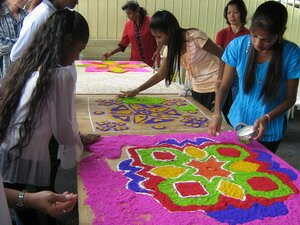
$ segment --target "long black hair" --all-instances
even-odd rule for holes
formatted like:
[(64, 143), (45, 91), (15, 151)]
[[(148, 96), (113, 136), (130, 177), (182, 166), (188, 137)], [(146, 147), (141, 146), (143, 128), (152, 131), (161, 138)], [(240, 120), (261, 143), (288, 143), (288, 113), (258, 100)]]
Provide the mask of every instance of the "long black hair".
[[(267, 1), (259, 6), (255, 12), (253, 16), (251, 25), (250, 30), (253, 32), (258, 29), (261, 29), (266, 31), (273, 35), (278, 35), (278, 39), (274, 44), (272, 48), (272, 55), (270, 60), (268, 69), (266, 77), (264, 81), (262, 90), (259, 97), (263, 97), (263, 102), (272, 102), (278, 98), (278, 91), (282, 82), (282, 64), (283, 50), (282, 37), (286, 29), (286, 26), (288, 15), (286, 8), (280, 3), (273, 1)], [(251, 45), (249, 51), (246, 74), (244, 82), (244, 91), (248, 94), (254, 84), (255, 80), (256, 55), (257, 53), (253, 45)]]
[[(87, 22), (82, 15), (75, 11), (64, 9), (56, 12), (51, 16), (47, 20), (36, 32), (31, 42), (23, 54), (12, 66), (8, 71), (6, 76), (2, 81), (0, 91), (0, 144), (6, 136), (11, 119), (15, 112), (18, 106), (25, 86), (34, 71), (39, 71), (40, 74), (28, 105), (28, 112), (24, 121), (13, 125), (19, 126), (20, 138), (16, 145), (12, 147), (9, 151), (14, 149), (19, 151), (19, 157), (22, 153), (22, 149), (29, 144), (34, 131), (39, 125), (39, 120), (43, 109), (48, 99), (52, 86), (54, 76), (56, 76), (55, 70), (59, 65), (60, 61), (66, 56), (67, 52), (71, 50), (73, 45), (79, 41), (83, 43), (87, 43), (89, 38), (89, 30)], [(67, 43), (71, 36), (72, 42)]]
[(182, 49), (185, 41), (184, 34), (186, 29), (181, 28), (175, 16), (171, 12), (164, 10), (155, 12), (151, 18), (150, 27), (151, 31), (152, 30), (164, 33), (169, 36), (168, 50), (167, 59), (166, 64), (167, 62), (167, 68), (165, 78), (166, 85), (170, 85), (174, 77), (176, 70), (180, 75), (180, 61)]
[(230, 25), (230, 23), (227, 17), (227, 13), (229, 5), (235, 5), (237, 7), (240, 14), (240, 20), (243, 25), (247, 24), (246, 23), (247, 13), (247, 9), (243, 0), (232, 0), (228, 2), (224, 9), (223, 15), (226, 20), (227, 24)]
[(139, 6), (138, 2), (136, 1), (129, 1), (127, 2), (122, 6), (122, 10), (124, 10), (128, 9), (134, 12), (140, 13), (139, 14), (141, 17), (141, 21), (143, 21), (146, 16), (147, 14), (148, 16), (148, 14), (145, 8)]

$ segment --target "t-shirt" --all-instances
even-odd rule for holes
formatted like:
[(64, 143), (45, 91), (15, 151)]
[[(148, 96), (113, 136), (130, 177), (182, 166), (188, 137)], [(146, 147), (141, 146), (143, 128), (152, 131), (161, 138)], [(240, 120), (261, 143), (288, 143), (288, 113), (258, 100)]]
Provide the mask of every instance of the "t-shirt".
[(221, 46), (222, 49), (225, 49), (231, 41), (237, 37), (249, 34), (250, 32), (250, 30), (245, 27), (243, 27), (235, 34), (232, 30), (231, 26), (227, 26), (229, 27), (223, 29), (217, 33), (216, 40), (216, 44), (220, 46)]
[[(235, 39), (228, 45), (222, 57), (223, 61), (230, 66), (236, 68), (237, 74), (239, 78), (239, 91), (230, 110), (228, 117), (232, 125), (236, 126), (240, 121), (249, 125), (253, 125), (258, 118), (271, 111), (275, 108), (284, 100), (287, 86), (286, 80), (299, 79), (300, 75), (300, 51), (299, 46), (289, 41), (283, 40), (283, 60), (282, 73), (283, 81), (278, 91), (279, 92), (278, 99), (272, 103), (263, 103), (263, 99), (258, 95), (260, 95), (269, 65), (269, 61), (256, 65), (256, 74), (254, 86), (247, 95), (244, 91), (243, 86), (247, 62), (249, 55), (249, 48), (251, 44), (250, 34), (245, 36), (242, 36)], [(283, 137), (284, 127), (284, 114), (267, 123), (265, 135), (261, 140), (271, 142), (279, 140)]]

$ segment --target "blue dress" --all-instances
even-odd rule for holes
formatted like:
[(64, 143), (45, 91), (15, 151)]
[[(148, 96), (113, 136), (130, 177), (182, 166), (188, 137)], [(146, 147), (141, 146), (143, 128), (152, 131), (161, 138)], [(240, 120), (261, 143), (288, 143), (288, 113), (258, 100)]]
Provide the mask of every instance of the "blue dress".
[[(244, 91), (243, 86), (249, 53), (249, 48), (251, 44), (250, 34), (235, 39), (228, 45), (223, 54), (222, 59), (225, 63), (232, 67), (236, 68), (237, 74), (239, 78), (239, 91), (230, 110), (228, 117), (232, 125), (236, 126), (237, 123), (242, 122), (252, 126), (258, 118), (271, 111), (275, 108), (284, 100), (287, 87), (287, 80), (299, 79), (300, 75), (300, 51), (299, 46), (291, 42), (284, 40), (283, 43), (283, 57), (282, 78), (282, 82), (278, 91), (279, 93), (279, 97), (274, 103), (264, 103), (260, 95), (269, 65), (269, 61), (260, 64), (256, 64), (255, 82), (252, 88), (247, 95)], [(267, 124), (266, 131), (261, 141), (272, 142), (282, 139), (284, 131), (284, 113)]]

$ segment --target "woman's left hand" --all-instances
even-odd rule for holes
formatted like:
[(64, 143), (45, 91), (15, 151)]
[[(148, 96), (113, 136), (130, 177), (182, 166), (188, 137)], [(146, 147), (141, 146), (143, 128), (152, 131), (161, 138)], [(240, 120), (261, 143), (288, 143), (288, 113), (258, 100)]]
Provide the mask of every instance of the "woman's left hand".
[(82, 142), (82, 143), (84, 146), (93, 144), (94, 143), (100, 139), (101, 137), (101, 135), (99, 134), (80, 134), (80, 138)]
[(77, 201), (78, 196), (76, 194), (65, 192), (62, 194), (57, 194), (50, 191), (40, 191), (42, 192), (30, 193), (26, 193), (25, 196), (24, 200), (25, 202), (25, 206), (29, 208), (34, 208), (42, 212), (43, 212), (52, 217), (55, 217), (71, 212), (75, 205)]
[(257, 132), (257, 134), (254, 138), (254, 140), (260, 140), (263, 136), (265, 132), (266, 128), (266, 124), (268, 123), (268, 119), (265, 115), (261, 117), (255, 121), (253, 129)]

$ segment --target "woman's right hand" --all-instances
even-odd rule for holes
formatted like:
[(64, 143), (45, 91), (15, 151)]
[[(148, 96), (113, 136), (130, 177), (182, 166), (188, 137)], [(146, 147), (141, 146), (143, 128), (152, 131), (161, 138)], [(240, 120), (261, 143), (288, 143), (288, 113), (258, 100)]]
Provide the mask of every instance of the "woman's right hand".
[(133, 97), (139, 94), (139, 90), (137, 89), (133, 89), (135, 90), (127, 91), (121, 91), (121, 94), (119, 94), (116, 96), (122, 98)]
[(208, 127), (208, 132), (209, 134), (214, 136), (218, 135), (221, 128), (222, 123), (222, 119), (221, 115), (213, 115), (211, 119), (211, 121)]
[(113, 55), (111, 51), (107, 52), (102, 55), (102, 59), (103, 58), (106, 60), (111, 56)]

